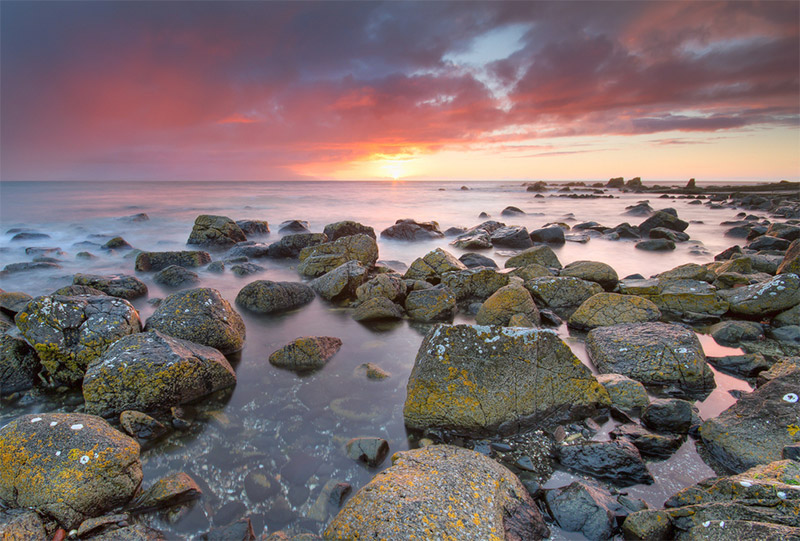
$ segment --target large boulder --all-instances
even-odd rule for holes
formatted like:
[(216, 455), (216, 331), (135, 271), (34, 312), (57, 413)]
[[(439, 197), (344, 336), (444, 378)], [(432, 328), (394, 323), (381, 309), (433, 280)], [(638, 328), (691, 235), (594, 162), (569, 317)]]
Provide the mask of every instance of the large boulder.
[(122, 338), (114, 344), (98, 359), (88, 367), (83, 384), (83, 392), (87, 412), (109, 417), (127, 410), (150, 411), (162, 410), (191, 401), (236, 383), (235, 373), (223, 355), (215, 349), (165, 335), (157, 331), (140, 333)]
[(512, 268), (525, 267), (532, 264), (540, 265), (544, 267), (561, 269), (562, 266), (556, 255), (550, 247), (544, 246), (536, 246), (525, 250), (509, 258), (505, 264), (505, 268)]
[(392, 466), (377, 475), (351, 498), (323, 532), (323, 539), (461, 539), (536, 540), (548, 537), (550, 533), (535, 504), (517, 477), (502, 465), (475, 451), (447, 445), (435, 445), (394, 454)]
[(495, 230), (491, 235), (491, 241), (494, 247), (500, 247), (518, 249), (523, 249), (531, 247), (533, 243), (530, 238), (528, 230), (523, 226), (506, 226)]
[(716, 386), (713, 373), (706, 362), (702, 346), (694, 332), (679, 325), (662, 323), (632, 323), (597, 328), (589, 332), (586, 338), (586, 349), (590, 359), (601, 373), (616, 373), (630, 377), (647, 385), (669, 388), (673, 392), (690, 397), (705, 396)]
[(404, 280), (400, 276), (389, 274), (380, 274), (356, 288), (356, 294), (359, 302), (364, 302), (372, 298), (378, 297), (382, 297), (394, 302), (403, 302), (407, 292), (407, 286)]
[(37, 375), (41, 367), (37, 354), (21, 336), (17, 330), (0, 334), (0, 395), (7, 395), (19, 391), (30, 389), (37, 381)]
[(241, 317), (221, 295), (217, 290), (210, 288), (196, 288), (171, 294), (161, 302), (151, 317), (146, 320), (146, 331), (159, 331), (170, 336), (214, 348), (226, 355), (242, 349), (245, 338), (245, 326)]
[(282, 348), (272, 353), (269, 357), (269, 362), (275, 366), (300, 372), (317, 370), (323, 367), (340, 349), (342, 342), (339, 338), (326, 336), (316, 337), (297, 338)]
[(99, 417), (82, 414), (48, 413), (20, 416), (0, 429), (0, 455), (3, 465), (0, 469), (0, 500), (10, 507), (31, 507), (46, 515), (54, 517), (66, 530), (76, 528), (87, 518), (98, 516), (129, 501), (141, 483), (142, 475), (139, 444), (133, 439), (116, 430)]
[(238, 225), (231, 219), (225, 216), (203, 215), (199, 215), (196, 219), (187, 243), (195, 245), (215, 247), (229, 247), (239, 242), (246, 241), (246, 236)]
[(567, 317), (589, 298), (603, 292), (603, 288), (599, 284), (571, 277), (543, 277), (532, 279), (525, 282), (525, 286), (539, 304), (552, 309), (564, 317)]
[(170, 251), (168, 252), (142, 252), (137, 255), (135, 263), (135, 270), (140, 271), (159, 271), (171, 265), (176, 265), (188, 268), (200, 267), (211, 262), (211, 257), (209, 253), (204, 251)]
[(456, 297), (452, 290), (444, 286), (435, 287), (413, 291), (408, 294), (405, 301), (405, 308), (411, 320), (427, 322), (444, 320), (447, 321), (452, 320), (456, 307)]
[(389, 227), (381, 232), (381, 237), (398, 240), (409, 241), (415, 241), (435, 239), (444, 237), (444, 234), (439, 230), (439, 226), (437, 222), (420, 222), (410, 219), (401, 219), (396, 221), (395, 225)]
[(452, 254), (438, 247), (421, 258), (417, 258), (410, 266), (404, 275), (405, 279), (422, 280), (436, 284), (440, 282), (442, 275), (447, 272), (462, 271), (468, 268)]
[(327, 236), (323, 233), (296, 233), (287, 235), (278, 241), (269, 245), (267, 249), (267, 255), (272, 258), (281, 259), (298, 257), (303, 248), (322, 244), (328, 241)]
[(756, 465), (768, 463), (780, 459), (784, 446), (800, 441), (800, 407), (798, 407), (798, 396), (800, 388), (800, 371), (794, 370), (782, 376), (774, 378), (751, 393), (744, 395), (733, 405), (717, 417), (706, 421), (700, 426), (700, 435), (706, 447), (716, 459), (732, 471), (741, 472)]
[(79, 384), (88, 365), (103, 354), (109, 346), (124, 336), (140, 332), (141, 326), (138, 312), (128, 301), (110, 296), (66, 296), (54, 295), (34, 298), (15, 318), (17, 326), (22, 334), (38, 353), (42, 365), (55, 380), (70, 385)]
[(658, 321), (662, 315), (659, 309), (653, 302), (638, 296), (603, 292), (592, 296), (582, 303), (570, 317), (568, 323), (571, 327), (582, 329), (588, 329), (625, 323), (637, 323)]
[(512, 317), (516, 315), (524, 316), (535, 325), (539, 325), (540, 319), (538, 310), (529, 292), (519, 283), (513, 283), (499, 289), (482, 304), (476, 315), (476, 323), (480, 325), (508, 325)]
[(315, 297), (314, 291), (307, 285), (297, 282), (275, 282), (264, 280), (258, 280), (248, 284), (241, 289), (236, 298), (236, 304), (253, 312), (267, 314), (295, 309), (310, 303)]
[(788, 274), (790, 273), (800, 275), (800, 239), (795, 239), (787, 250), (782, 261), (775, 272), (778, 274)]
[(466, 434), (512, 433), (528, 427), (586, 415), (597, 407), (609, 405), (608, 394), (570, 349), (555, 333), (546, 330), (462, 325), (451, 326), (440, 325), (431, 330), (420, 346), (408, 383), (404, 413), (406, 425), (415, 429), (438, 428)]
[(332, 270), (349, 261), (358, 261), (368, 268), (373, 268), (378, 257), (378, 247), (374, 238), (364, 234), (357, 234), (342, 237), (335, 241), (305, 248), (300, 252), (299, 257), (301, 262), (298, 266), (298, 272), (302, 275), (308, 277), (318, 277)]
[(351, 220), (346, 220), (329, 224), (324, 227), (323, 232), (331, 242), (335, 241), (340, 238), (353, 235), (364, 234), (376, 240), (376, 235), (373, 228)]
[(567, 265), (559, 272), (559, 276), (567, 276), (598, 283), (607, 291), (613, 290), (616, 286), (619, 280), (617, 273), (611, 266), (605, 263), (594, 261), (585, 261), (575, 261)]
[(720, 291), (720, 296), (730, 303), (730, 311), (735, 314), (758, 317), (775, 314), (792, 307), (800, 303), (800, 277), (796, 274), (779, 274), (767, 281), (731, 290)]
[(336, 301), (356, 297), (357, 288), (363, 284), (368, 278), (369, 269), (365, 267), (358, 261), (348, 261), (314, 280), (309, 284), (312, 289), (322, 297), (330, 301)]
[(74, 275), (73, 280), (74, 285), (88, 286), (96, 289), (111, 296), (130, 300), (147, 295), (148, 289), (144, 282), (133, 276), (120, 274), (108, 276), (78, 273)]
[(441, 279), (441, 283), (451, 289), (455, 294), (459, 301), (467, 299), (486, 299), (498, 290), (509, 283), (509, 275), (505, 273), (501, 273), (491, 268), (477, 268), (459, 271), (449, 272), (442, 275)]

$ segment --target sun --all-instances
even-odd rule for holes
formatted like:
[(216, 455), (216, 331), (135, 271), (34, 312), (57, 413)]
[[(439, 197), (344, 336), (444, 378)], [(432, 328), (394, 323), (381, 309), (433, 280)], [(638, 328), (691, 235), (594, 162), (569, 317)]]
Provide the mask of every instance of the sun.
[(381, 169), (385, 176), (394, 180), (397, 180), (403, 177), (407, 174), (403, 166), (402, 162), (391, 160), (393, 161), (387, 161), (382, 165)]

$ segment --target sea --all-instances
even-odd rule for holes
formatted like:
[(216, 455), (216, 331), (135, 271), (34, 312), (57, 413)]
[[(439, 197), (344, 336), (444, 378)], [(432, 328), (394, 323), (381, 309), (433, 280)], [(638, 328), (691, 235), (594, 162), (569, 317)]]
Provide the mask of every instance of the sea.
[[(74, 273), (134, 274), (148, 285), (149, 296), (132, 301), (144, 321), (155, 311), (154, 301), (176, 291), (154, 283), (151, 273), (135, 272), (132, 251), (104, 251), (101, 245), (119, 235), (136, 249), (147, 251), (184, 250), (196, 216), (206, 214), (269, 221), (271, 233), (253, 240), (270, 243), (280, 239), (279, 224), (289, 220), (306, 220), (312, 232), (321, 232), (326, 224), (351, 219), (381, 231), (403, 218), (438, 222), (441, 230), (459, 226), (470, 227), (485, 221), (484, 212), (493, 219), (533, 230), (554, 222), (573, 226), (590, 220), (611, 227), (623, 222), (639, 225), (646, 217), (628, 215), (626, 208), (646, 200), (655, 209), (672, 208), (687, 222), (691, 240), (666, 253), (635, 250), (635, 242), (592, 236), (587, 243), (569, 242), (552, 248), (563, 265), (580, 259), (609, 263), (621, 278), (635, 273), (647, 277), (686, 263), (705, 263), (736, 242), (726, 237), (724, 221), (735, 220), (740, 209), (693, 204), (687, 199), (607, 189), (603, 198), (573, 197), (593, 193), (589, 187), (553, 185), (539, 197), (520, 182), (422, 182), (400, 181), (356, 182), (0, 182), (0, 269), (9, 264), (34, 260), (25, 248), (57, 248), (50, 253), (61, 267), (0, 275), (0, 289), (40, 296), (72, 283)], [(274, 316), (255, 315), (239, 308), (248, 332), (243, 351), (230, 357), (239, 379), (235, 388), (185, 408), (193, 427), (142, 450), (145, 487), (169, 472), (185, 471), (198, 481), (205, 494), (200, 502), (177, 513), (155, 513), (146, 519), (173, 538), (189, 537), (210, 529), (221, 514), (250, 515), (257, 534), (284, 529), (319, 533), (325, 522), (306, 518), (326, 482), (333, 480), (349, 483), (355, 492), (391, 462), (372, 469), (347, 458), (343, 445), (354, 436), (375, 436), (387, 439), (392, 453), (418, 446), (417, 437), (406, 430), (402, 414), (406, 385), (419, 345), (432, 326), (405, 321), (381, 325), (364, 325), (352, 320), (352, 309), (317, 299), (302, 309)], [(674, 492), (716, 473), (700, 459), (691, 437), (669, 460), (647, 462), (656, 483), (625, 488), (629, 496), (659, 507)], [(343, 347), (322, 370), (305, 376), (275, 368), (267, 360), (270, 354), (295, 338), (312, 335), (340, 337)], [(259, 259), (263, 270), (253, 275), (215, 274), (199, 268), (200, 286), (215, 288), (232, 304), (239, 290), (253, 280), (302, 281), (293, 260)], [(25, 413), (80, 410), (82, 397), (78, 393), (42, 394), (0, 402), (0, 426)], [(380, 259), (399, 271), (437, 247), (458, 256), (466, 252), (450, 245), (452, 237), (411, 243), (378, 237)], [(731, 392), (752, 390), (748, 383), (715, 371), (717, 389), (697, 405), (702, 418), (714, 417), (736, 401)], [(274, 493), (264, 501), (254, 501), (246, 495), (245, 479), (259, 473), (269, 479)], [(587, 366), (595, 371), (585, 353), (582, 336), (561, 325), (557, 332)], [(719, 346), (709, 335), (698, 334), (707, 355), (741, 354), (741, 350)], [(358, 367), (370, 361), (392, 374), (382, 381), (366, 380)], [(542, 485), (547, 489), (567, 485), (580, 476), (559, 469)], [(484, 250), (501, 269), (513, 250)], [(11, 241), (18, 230), (45, 233), (46, 239)], [(553, 539), (582, 539), (580, 535), (553, 528)], [(526, 214), (502, 217), (502, 209), (514, 205)], [(596, 437), (605, 438), (616, 422), (609, 419)], [(472, 315), (458, 313), (455, 323), (474, 323)], [(211, 251), (214, 260), (225, 260), (225, 251)], [(88, 251), (96, 258), (77, 258), (76, 253)], [(131, 218), (142, 212), (149, 218), (141, 222)]]

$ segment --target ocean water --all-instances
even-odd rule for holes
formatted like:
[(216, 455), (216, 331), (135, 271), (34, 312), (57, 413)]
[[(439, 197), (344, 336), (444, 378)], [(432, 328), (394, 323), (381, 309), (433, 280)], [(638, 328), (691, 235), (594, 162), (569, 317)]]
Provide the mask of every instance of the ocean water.
[[(570, 199), (552, 190), (539, 199), (519, 183), (487, 182), (452, 183), (442, 182), (267, 182), (97, 183), (91, 182), (1, 183), (0, 188), (0, 266), (34, 259), (25, 248), (59, 248), (60, 268), (0, 276), (0, 289), (42, 296), (71, 283), (74, 272), (135, 274), (131, 252), (105, 252), (99, 247), (113, 236), (121, 236), (136, 248), (149, 251), (193, 249), (185, 244), (198, 214), (218, 214), (234, 218), (268, 220), (272, 232), (256, 241), (273, 242), (279, 239), (278, 224), (289, 219), (307, 220), (315, 233), (334, 221), (353, 219), (380, 231), (402, 218), (439, 222), (442, 231), (452, 226), (473, 226), (485, 220), (477, 216), (484, 211), (499, 221), (535, 229), (552, 222), (575, 223), (592, 220), (611, 227), (623, 222), (638, 224), (645, 218), (625, 214), (626, 207), (647, 199), (655, 210), (672, 206), (689, 225), (690, 240), (668, 254), (635, 250), (633, 241), (612, 241), (596, 237), (584, 244), (569, 242), (553, 249), (563, 264), (578, 260), (602, 261), (613, 266), (621, 278), (635, 272), (647, 277), (687, 262), (704, 263), (732, 244), (720, 222), (734, 219), (739, 210), (687, 204), (690, 200), (608, 191), (612, 199)], [(208, 530), (218, 510), (230, 502), (243, 502), (259, 533), (287, 527), (300, 531), (318, 531), (324, 525), (304, 518), (328, 479), (350, 482), (356, 491), (386, 466), (367, 468), (348, 459), (342, 447), (353, 436), (378, 436), (388, 439), (392, 453), (415, 445), (404, 428), (402, 411), (406, 384), (419, 344), (430, 326), (406, 322), (370, 327), (353, 321), (349, 310), (317, 299), (303, 309), (276, 316), (260, 316), (241, 311), (247, 328), (247, 342), (241, 353), (231, 358), (238, 375), (237, 387), (187, 409), (197, 420), (191, 429), (143, 451), (145, 485), (171, 471), (186, 471), (200, 481), (206, 495), (192, 509), (176, 515), (155, 515), (147, 519), (176, 537)], [(657, 507), (675, 491), (714, 474), (698, 457), (691, 439), (671, 460), (649, 464), (657, 483), (625, 490)], [(271, 366), (266, 358), (294, 338), (307, 335), (338, 336), (344, 343), (338, 354), (320, 371), (303, 377)], [(200, 271), (201, 286), (218, 289), (231, 303), (244, 285), (256, 279), (300, 281), (293, 260), (255, 260), (266, 270), (246, 277)], [(440, 246), (459, 256), (465, 251), (449, 246), (450, 238), (410, 243), (378, 238), (381, 260), (407, 264)], [(23, 413), (74, 409), (80, 405), (80, 395), (47, 395), (34, 399), (0, 403), (0, 425)], [(715, 372), (718, 388), (698, 406), (704, 419), (716, 415), (734, 402), (728, 390), (750, 390), (748, 383)], [(244, 491), (244, 477), (255, 471), (263, 472), (279, 484), (279, 494), (263, 502), (250, 502)], [(151, 300), (174, 292), (153, 282), (151, 273), (136, 273), (148, 286), (150, 296), (132, 301), (144, 320), (153, 313)], [(364, 362), (376, 363), (393, 375), (384, 381), (367, 381), (356, 369)], [(581, 336), (563, 326), (557, 331), (588, 366)], [(44, 240), (12, 242), (14, 228), (49, 234)], [(709, 336), (699, 336), (709, 356), (740, 352), (716, 345)], [(575, 476), (558, 471), (546, 486), (564, 486)], [(485, 250), (502, 267), (512, 251)], [(502, 217), (501, 210), (511, 204), (527, 212), (524, 216)], [(97, 259), (75, 259), (79, 251), (90, 251)], [(144, 212), (150, 219), (135, 223), (129, 216)], [(554, 529), (555, 539), (578, 538)], [(455, 322), (472, 322), (471, 316), (458, 314)], [(224, 251), (211, 253), (214, 259), (224, 259)]]

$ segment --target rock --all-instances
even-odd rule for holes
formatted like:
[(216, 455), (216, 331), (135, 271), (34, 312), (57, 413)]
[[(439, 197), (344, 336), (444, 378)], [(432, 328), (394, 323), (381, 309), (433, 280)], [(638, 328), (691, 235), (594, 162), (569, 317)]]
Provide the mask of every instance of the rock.
[(303, 220), (289, 220), (282, 222), (279, 226), (279, 232), (284, 233), (309, 233), (310, 231), (308, 222)]
[(447, 445), (431, 445), (423, 448), (395, 454), (393, 466), (378, 474), (349, 500), (341, 511), (329, 524), (323, 534), (323, 539), (515, 539), (536, 540), (548, 537), (550, 533), (532, 499), (514, 474), (489, 458), (470, 450)]
[(445, 273), (441, 279), (443, 285), (451, 289), (454, 293), (459, 301), (470, 299), (476, 299), (481, 300), (486, 299), (497, 291), (509, 283), (509, 275), (489, 268), (477, 268)]
[(689, 225), (689, 223), (678, 218), (674, 214), (661, 210), (656, 212), (638, 226), (643, 237), (648, 236), (650, 231), (655, 228), (665, 228), (674, 231), (682, 232), (686, 230)]
[(636, 484), (653, 484), (653, 479), (635, 446), (625, 439), (600, 442), (596, 441), (558, 446), (558, 457), (561, 464), (572, 469), (591, 475), (599, 479), (607, 480), (620, 486), (628, 486)]
[(282, 348), (272, 353), (269, 357), (269, 362), (273, 365), (278, 367), (296, 371), (311, 371), (320, 369), (336, 354), (342, 345), (342, 341), (335, 337), (321, 336), (323, 337), (302, 337), (296, 339)]
[(674, 250), (676, 246), (674, 242), (667, 239), (660, 238), (658, 239), (652, 239), (638, 242), (634, 247), (641, 250), (652, 251), (661, 251)]
[(680, 242), (684, 242), (690, 239), (688, 234), (671, 230), (666, 228), (658, 227), (650, 230), (648, 234), (650, 239), (666, 239), (675, 243)]
[(800, 226), (784, 223), (777, 223), (777, 222), (769, 225), (765, 235), (776, 237), (792, 241), (800, 239)]
[[(258, 243), (254, 241), (248, 241), (244, 242), (238, 243), (229, 250), (225, 256), (227, 260), (233, 260), (244, 257), (245, 258), (261, 258), (269, 256), (270, 245), (263, 243)], [(209, 270), (211, 270), (209, 265)]]
[(287, 235), (278, 241), (269, 245), (267, 251), (267, 255), (272, 258), (297, 258), (303, 248), (322, 244), (328, 241), (327, 236), (323, 233), (299, 233)]
[(716, 386), (712, 371), (706, 363), (702, 347), (694, 332), (679, 325), (662, 323), (632, 323), (597, 328), (589, 332), (586, 338), (586, 349), (590, 359), (601, 373), (616, 373), (630, 377), (647, 385), (669, 388), (675, 392), (690, 397), (705, 396)]
[[(239, 518), (237, 514), (234, 522), (215, 528), (203, 535), (203, 539), (209, 541), (256, 541), (256, 537), (253, 528), (250, 517), (243, 517)], [(237, 512), (242, 511), (239, 514), (246, 512), (246, 510), (237, 509)]]
[(409, 317), (413, 320), (427, 322), (445, 320), (452, 320), (456, 307), (456, 296), (450, 288), (443, 286), (439, 286), (431, 288), (413, 291), (407, 295), (405, 303), (405, 308)]
[(517, 207), (513, 206), (508, 206), (501, 211), (501, 215), (506, 216), (521, 216), (527, 214)]
[(259, 503), (265, 501), (269, 498), (273, 497), (279, 493), (281, 488), (279, 480), (270, 476), (264, 470), (252, 470), (246, 475), (244, 481), (244, 486), (246, 494), (249, 500), (255, 503)]
[(784, 239), (767, 235), (763, 235), (758, 237), (748, 245), (745, 248), (756, 251), (765, 250), (773, 250), (784, 251), (789, 248), (790, 242)]
[(145, 331), (159, 331), (170, 336), (214, 348), (226, 355), (242, 349), (245, 338), (245, 326), (241, 317), (221, 295), (217, 290), (210, 288), (197, 288), (175, 293), (162, 300), (151, 317), (146, 322)]
[(648, 541), (659, 541), (663, 539), (669, 539), (673, 537), (673, 529), (667, 512), (662, 510), (643, 510), (629, 514), (622, 525), (622, 529), (625, 539), (630, 539)]
[(568, 317), (584, 302), (591, 297), (604, 291), (599, 284), (571, 277), (542, 277), (526, 281), (524, 285), (536, 300), (544, 306), (552, 309), (563, 317)]
[(428, 334), (421, 344), (408, 383), (404, 413), (406, 425), (416, 429), (439, 428), (465, 434), (511, 433), (546, 422), (550, 424), (560, 419), (577, 418), (609, 403), (608, 394), (562, 340), (553, 332), (543, 330), (461, 325), (451, 326), (439, 325)]
[(537, 246), (525, 250), (516, 255), (509, 258), (505, 264), (505, 268), (512, 268), (525, 267), (532, 264), (540, 265), (544, 267), (560, 269), (563, 267), (552, 249), (548, 246)]
[(492, 246), (519, 249), (523, 249), (531, 247), (533, 243), (530, 238), (527, 228), (520, 226), (507, 226), (496, 230), (491, 235)]
[(458, 248), (471, 250), (490, 249), (492, 246), (491, 235), (484, 230), (479, 230), (463, 234), (453, 241), (450, 244)]
[(156, 273), (152, 278), (155, 282), (165, 286), (172, 287), (189, 286), (200, 282), (199, 274), (178, 265), (171, 265)]
[(780, 274), (764, 282), (734, 289), (720, 291), (720, 296), (730, 303), (730, 311), (736, 314), (748, 316), (763, 316), (778, 313), (800, 303), (800, 277), (795, 274)]
[(786, 251), (782, 261), (776, 270), (776, 274), (788, 274), (790, 273), (800, 275), (800, 240), (795, 239)]
[(211, 262), (211, 257), (208, 252), (200, 251), (176, 251), (174, 252), (142, 252), (137, 255), (135, 265), (135, 270), (140, 271), (159, 271), (171, 265), (176, 265), (188, 268), (200, 267)]
[(15, 392), (29, 390), (38, 381), (37, 375), (41, 367), (37, 354), (21, 336), (17, 330), (7, 333), (0, 334), (0, 395), (7, 395)]
[(133, 276), (120, 274), (114, 275), (98, 275), (78, 273), (73, 276), (73, 284), (91, 287), (101, 291), (111, 296), (130, 300), (147, 295), (148, 291), (147, 286), (140, 280)]
[(0, 312), (7, 314), (13, 317), (19, 312), (22, 311), (33, 298), (32, 296), (22, 292), (10, 292), (0, 291)]
[(37, 351), (42, 365), (53, 378), (68, 385), (79, 384), (88, 365), (103, 354), (110, 345), (126, 335), (140, 332), (141, 326), (138, 313), (128, 301), (108, 296), (84, 296), (72, 297), (55, 295), (34, 298), (15, 318), (16, 325), (27, 341)]
[(611, 404), (626, 411), (630, 411), (637, 410), (646, 406), (649, 402), (649, 398), (643, 385), (639, 382), (619, 374), (600, 374), (596, 378), (599, 383), (605, 388), (609, 395)]
[(391, 377), (391, 374), (379, 366), (378, 366), (373, 363), (364, 363), (356, 369), (356, 373), (367, 377), (367, 379), (376, 380), (382, 380)]
[(525, 282), (534, 278), (545, 277), (550, 277), (554, 276), (554, 272), (544, 266), (537, 264), (531, 264), (526, 266), (514, 268), (503, 274), (509, 277), (516, 276), (522, 278), (523, 282)]
[(359, 305), (355, 310), (353, 314), (353, 319), (357, 321), (368, 321), (402, 319), (404, 314), (403, 309), (392, 301), (385, 297), (371, 297)]
[(521, 284), (513, 283), (499, 289), (482, 304), (476, 316), (476, 323), (480, 325), (508, 325), (511, 318), (516, 315), (523, 315), (536, 326), (540, 321), (538, 310), (530, 294)]
[(29, 231), (23, 231), (14, 235), (11, 239), (12, 242), (31, 240), (38, 240), (51, 239), (50, 235), (44, 233)]
[(800, 461), (800, 442), (795, 442), (784, 447), (782, 451), (782, 458), (796, 461)]
[(639, 451), (642, 456), (659, 459), (666, 459), (679, 449), (685, 440), (684, 436), (680, 435), (666, 435), (654, 433), (636, 424), (619, 425), (610, 432), (610, 436), (615, 439), (623, 439), (633, 444)]
[(707, 357), (707, 361), (718, 370), (722, 372), (745, 378), (750, 378), (755, 377), (761, 372), (770, 368), (773, 364), (768, 362), (762, 354), (731, 355), (722, 357)]
[(565, 243), (565, 237), (564, 230), (558, 226), (552, 226), (534, 230), (530, 233), (530, 237), (533, 242), (537, 242), (551, 244), (560, 245)]
[(633, 295), (625, 295), (601, 292), (594, 295), (585, 300), (569, 318), (568, 323), (571, 327), (588, 330), (593, 328), (602, 327), (625, 323), (641, 323), (658, 321), (661, 316), (661, 312), (655, 304), (646, 298)]
[(498, 268), (496, 262), (490, 258), (477, 253), (466, 253), (459, 257), (459, 259), (468, 269), (481, 267), (494, 268)]
[(89, 365), (83, 384), (83, 393), (87, 412), (107, 417), (128, 410), (151, 411), (165, 410), (194, 400), (221, 389), (235, 385), (236, 381), (235, 373), (223, 355), (215, 349), (165, 335), (159, 332), (144, 332), (122, 338), (107, 349), (104, 355)]
[(693, 263), (687, 263), (656, 275), (659, 281), (676, 280), (698, 280), (708, 282), (712, 282), (715, 277), (715, 273), (709, 269), (706, 265), (700, 265)]
[(770, 329), (768, 332), (768, 336), (773, 339), (782, 342), (798, 346), (800, 346), (800, 325), (788, 325), (778, 328)]
[(0, 275), (19, 273), (41, 270), (48, 270), (59, 269), (62, 267), (56, 263), (48, 262), (21, 262), (19, 263), (14, 263), (6, 265)]
[(106, 534), (116, 532), (119, 528), (119, 524), (123, 523), (127, 524), (130, 517), (127, 513), (122, 513), (118, 514), (112, 514), (94, 518), (90, 518), (82, 522), (77, 531), (76, 536), (85, 538), (91, 536), (91, 539), (101, 538), (106, 537)]
[(466, 266), (462, 263), (452, 254), (438, 247), (424, 256), (415, 260), (404, 275), (404, 279), (423, 280), (435, 284), (439, 283), (443, 274), (447, 272), (466, 270)]
[(104, 292), (89, 286), (79, 285), (68, 285), (70, 286), (65, 286), (53, 292), (52, 295), (74, 296), (83, 295), (97, 296), (98, 295), (103, 296), (108, 295)]
[(373, 268), (378, 258), (378, 247), (374, 238), (364, 234), (358, 234), (342, 237), (335, 241), (304, 248), (298, 256), (301, 262), (298, 266), (298, 272), (302, 275), (308, 277), (318, 277), (350, 261), (358, 261), (367, 268)]
[(716, 459), (733, 472), (742, 472), (757, 465), (780, 460), (783, 447), (800, 440), (800, 411), (797, 404), (798, 389), (800, 389), (800, 371), (794, 371), (771, 380), (750, 393), (743, 396), (733, 405), (717, 417), (706, 421), (700, 426), (700, 435), (705, 446)]
[(566, 531), (583, 533), (586, 538), (592, 540), (603, 540), (611, 538), (616, 528), (616, 515), (615, 511), (619, 504), (612, 498), (611, 494), (597, 486), (590, 485), (576, 480), (568, 486), (547, 491), (545, 500), (549, 509), (559, 526)]
[(729, 346), (734, 346), (742, 341), (749, 341), (762, 339), (764, 336), (762, 325), (756, 322), (746, 321), (731, 320), (718, 323), (710, 327), (709, 331), (715, 341), (722, 345)]
[(247, 276), (261, 272), (267, 269), (262, 266), (249, 262), (233, 265), (229, 268), (234, 275), (241, 277)]
[(601, 262), (591, 261), (576, 261), (567, 265), (559, 272), (559, 276), (573, 277), (588, 281), (596, 282), (602, 286), (604, 290), (609, 291), (613, 290), (616, 286), (619, 280), (617, 273), (610, 265)]
[(190, 475), (184, 472), (176, 472), (158, 480), (132, 502), (129, 507), (136, 512), (144, 512), (176, 506), (202, 497), (202, 490)]
[(3, 536), (4, 540), (13, 541), (22, 541), (29, 540), (40, 541), (49, 539), (46, 532), (42, 520), (36, 512), (30, 510), (20, 509), (0, 509), (0, 532)]
[(374, 437), (360, 437), (349, 440), (346, 445), (347, 455), (349, 458), (366, 463), (369, 467), (378, 467), (385, 459), (389, 451), (389, 444), (385, 439)]
[(0, 471), (0, 499), (12, 507), (31, 507), (54, 518), (67, 530), (76, 528), (87, 518), (100, 515), (129, 501), (142, 480), (142, 472), (137, 442), (113, 428), (101, 418), (83, 414), (45, 413), (19, 416), (0, 430), (0, 454), (3, 458), (3, 467)]
[(407, 292), (407, 286), (405, 282), (401, 277), (391, 274), (380, 274), (356, 288), (356, 295), (359, 302), (364, 302), (372, 298), (381, 297), (394, 302), (403, 302)]
[(309, 285), (312, 289), (322, 297), (330, 301), (335, 301), (350, 298), (356, 298), (356, 289), (367, 280), (369, 270), (357, 261), (350, 261), (313, 280)]
[(685, 400), (675, 399), (654, 399), (642, 410), (642, 420), (646, 426), (656, 431), (686, 434), (691, 426), (693, 414), (692, 403)]
[(150, 416), (142, 412), (131, 410), (121, 411), (120, 418), (120, 424), (126, 433), (135, 438), (142, 440), (155, 440), (166, 433), (167, 429), (162, 423)]
[(381, 237), (398, 240), (409, 241), (415, 241), (435, 239), (444, 237), (443, 233), (439, 230), (438, 222), (419, 222), (409, 219), (402, 219), (397, 221), (395, 225), (389, 227), (381, 232)]
[(108, 250), (112, 250), (117, 249), (128, 250), (133, 248), (126, 240), (119, 236), (118, 236), (111, 239), (101, 246), (101, 249)]
[(263, 220), (237, 220), (235, 223), (246, 236), (255, 236), (266, 235), (270, 233), (268, 222)]
[(323, 232), (331, 242), (335, 241), (343, 237), (361, 234), (367, 235), (373, 239), (377, 238), (373, 228), (354, 221), (347, 220), (333, 223), (326, 225)]
[(800, 319), (800, 303), (794, 307), (780, 313), (772, 319), (771, 323), (773, 327), (781, 327), (789, 325), (795, 325)]
[[(324, 523), (328, 521), (329, 515), (332, 511), (335, 512), (340, 508), (344, 497), (353, 489), (349, 483), (338, 481), (334, 479), (329, 479), (322, 488), (319, 495), (309, 511), (305, 516), (309, 519)], [(308, 539), (308, 541), (317, 541), (321, 538), (314, 536), (316, 539)], [(303, 541), (299, 539), (295, 541)]]
[(659, 281), (658, 287), (659, 293), (655, 295), (642, 295), (647, 299), (651, 301), (658, 307), (662, 314), (680, 318), (689, 317), (693, 314), (701, 314), (719, 316), (726, 313), (730, 304), (719, 296), (715, 287), (704, 281), (683, 279), (685, 280), (675, 280)]
[(241, 289), (236, 298), (236, 304), (256, 313), (269, 314), (298, 308), (311, 302), (315, 297), (314, 291), (308, 285), (297, 282), (275, 282), (264, 280), (258, 280), (248, 284)]

